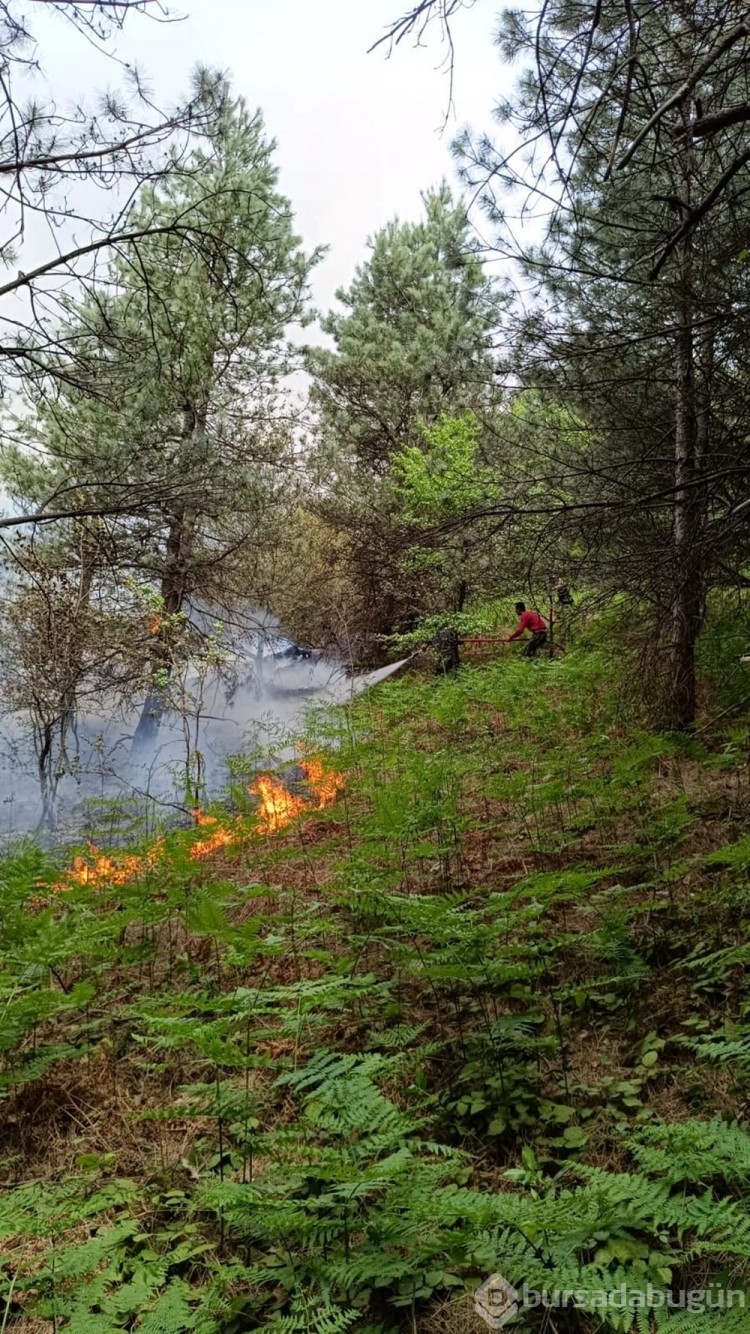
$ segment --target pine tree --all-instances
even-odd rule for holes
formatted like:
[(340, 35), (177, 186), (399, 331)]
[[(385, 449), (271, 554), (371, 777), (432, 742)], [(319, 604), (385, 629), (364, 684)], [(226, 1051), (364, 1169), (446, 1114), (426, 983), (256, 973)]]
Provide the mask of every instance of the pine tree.
[(394, 451), (418, 439), (419, 423), (434, 424), (442, 414), (453, 414), (492, 400), (493, 343), (502, 307), (497, 288), (487, 273), (463, 204), (455, 200), (446, 184), (423, 196), (424, 218), (416, 223), (391, 222), (371, 240), (369, 258), (358, 270), (350, 288), (336, 293), (344, 312), (332, 311), (322, 322), (323, 331), (333, 339), (334, 349), (312, 349), (308, 359), (314, 378), (313, 403), (318, 412), (321, 432), (366, 470), (382, 476)]
[[(560, 523), (575, 526), (593, 559), (592, 571), (618, 586), (650, 600), (665, 673), (669, 718), (676, 728), (690, 727), (696, 710), (695, 648), (711, 573), (737, 548), (737, 516), (746, 472), (747, 409), (738, 356), (747, 333), (747, 265), (738, 261), (746, 241), (748, 214), (742, 171), (747, 162), (748, 35), (743, 4), (656, 3), (637, 13), (629, 6), (558, 1), (538, 15), (505, 14), (499, 40), (506, 59), (524, 60), (527, 71), (500, 109), (501, 120), (519, 136), (513, 153), (499, 152), (486, 140), (462, 140), (465, 172), (475, 186), (483, 184), (486, 205), (497, 226), (498, 246), (520, 263), (536, 301), (514, 366), (526, 383), (544, 384), (582, 415), (591, 431), (587, 455), (565, 461), (559, 450), (542, 460), (544, 471), (562, 473), (576, 489), (575, 501), (557, 508)], [(507, 220), (520, 208), (536, 220), (537, 245), (516, 241)]]
[[(57, 489), (76, 496), (77, 508), (113, 514), (109, 562), (157, 583), (165, 624), (181, 614), (191, 596), (221, 597), (229, 567), (236, 568), (251, 550), (269, 508), (278, 499), (279, 466), (290, 447), (290, 420), (280, 405), (279, 384), (292, 363), (286, 336), (290, 325), (306, 320), (307, 278), (316, 257), (305, 254), (294, 232), (290, 202), (278, 191), (278, 173), (261, 118), (227, 96), (221, 100), (207, 149), (197, 149), (184, 172), (177, 161), (164, 182), (141, 193), (133, 212), (133, 224), (150, 232), (134, 255), (119, 254), (109, 267), (108, 284), (71, 312), (67, 343), (75, 346), (76, 378), (56, 401), (39, 403), (39, 434), (46, 458), (42, 469), (30, 468), (27, 456), (8, 452), (4, 469), (15, 492), (28, 498)], [(149, 694), (135, 741), (153, 736), (163, 707), (163, 684), (172, 667), (168, 635), (154, 634), (152, 669), (159, 678)]]
[(470, 409), (488, 416), (500, 398), (494, 380), (494, 343), (503, 307), (503, 296), (487, 272), (464, 206), (445, 185), (424, 195), (424, 217), (418, 223), (391, 222), (370, 241), (370, 253), (348, 289), (336, 293), (343, 310), (329, 313), (322, 326), (335, 346), (310, 350), (307, 361), (313, 376), (312, 403), (317, 415), (316, 448), (322, 487), (324, 516), (349, 539), (346, 554), (358, 591), (358, 604), (350, 609), (354, 631), (388, 632), (413, 622), (414, 602), (401, 574), (398, 550), (403, 541), (390, 466), (395, 455), (410, 447), (424, 447), (423, 427), (435, 426), (443, 416), (458, 416)]

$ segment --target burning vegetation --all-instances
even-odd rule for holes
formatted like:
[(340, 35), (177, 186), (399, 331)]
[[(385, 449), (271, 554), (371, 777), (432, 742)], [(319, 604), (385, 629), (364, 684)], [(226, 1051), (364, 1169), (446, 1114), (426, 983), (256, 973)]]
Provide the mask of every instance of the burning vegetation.
[(242, 834), (236, 822), (229, 824), (222, 824), (217, 817), (207, 815), (198, 809), (194, 811), (193, 815), (197, 825), (206, 830), (207, 837), (198, 841), (192, 846), (190, 854), (193, 860), (202, 860), (241, 840)]
[[(224, 820), (196, 809), (193, 813), (196, 825), (206, 834), (192, 845), (189, 856), (195, 861), (204, 860), (228, 847), (237, 846), (254, 837), (267, 837), (279, 833), (305, 812), (324, 809), (334, 803), (344, 786), (343, 774), (327, 767), (319, 757), (300, 760), (309, 793), (308, 798), (292, 793), (279, 778), (268, 774), (259, 776), (247, 789), (259, 802), (254, 817)], [(93, 844), (89, 844), (87, 857), (77, 856), (61, 878), (49, 887), (55, 893), (63, 893), (77, 886), (90, 886), (96, 889), (126, 884), (157, 865), (163, 850), (163, 839), (159, 838), (144, 855), (124, 854), (106, 854)]]
[(306, 802), (300, 797), (292, 793), (278, 780), (266, 775), (258, 778), (250, 787), (250, 792), (258, 798), (259, 804), (257, 830), (259, 834), (267, 836), (277, 833), (291, 823), (306, 808)]
[(318, 810), (329, 806), (335, 802), (344, 787), (344, 779), (342, 774), (332, 769), (326, 770), (323, 760), (312, 758), (302, 760), (300, 766), (305, 774), (309, 788), (317, 804)]
[(110, 856), (101, 852), (93, 843), (88, 845), (89, 859), (78, 855), (74, 860), (72, 866), (65, 872), (64, 879), (54, 884), (51, 888), (56, 892), (61, 892), (76, 885), (87, 885), (93, 888), (100, 888), (110, 885), (121, 885), (127, 883), (140, 873), (155, 866), (158, 861), (161, 850), (162, 841), (160, 838), (144, 856), (128, 854)]

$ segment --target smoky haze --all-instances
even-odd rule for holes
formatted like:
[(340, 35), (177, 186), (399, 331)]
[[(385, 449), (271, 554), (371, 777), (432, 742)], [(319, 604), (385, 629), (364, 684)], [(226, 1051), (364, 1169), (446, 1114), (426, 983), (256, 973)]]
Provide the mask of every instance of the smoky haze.
[[(52, 843), (76, 842), (91, 837), (103, 842), (126, 838), (133, 828), (181, 821), (188, 817), (197, 789), (202, 800), (223, 797), (232, 779), (264, 767), (295, 762), (295, 739), (304, 728), (311, 705), (340, 705), (401, 669), (403, 661), (365, 675), (351, 675), (342, 661), (316, 653), (303, 658), (271, 615), (250, 611), (239, 624), (226, 625), (223, 668), (204, 674), (187, 672), (181, 711), (166, 711), (153, 741), (136, 749), (133, 742), (141, 708), (83, 712), (77, 719), (58, 781), (51, 820), (46, 817), (30, 724), (23, 715), (6, 716), (0, 728), (0, 835), (7, 840), (33, 833)], [(193, 607), (190, 617), (195, 625), (210, 617)]]

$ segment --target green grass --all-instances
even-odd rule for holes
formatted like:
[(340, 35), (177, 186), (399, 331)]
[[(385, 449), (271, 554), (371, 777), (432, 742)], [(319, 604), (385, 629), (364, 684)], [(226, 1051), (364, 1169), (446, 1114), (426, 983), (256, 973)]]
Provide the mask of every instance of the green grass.
[[(169, 833), (154, 864), (130, 883), (47, 892), (60, 874), (31, 846), (0, 866), (0, 1181), (0, 1331), (240, 1334), (261, 1327), (289, 1331), (483, 1330), (466, 1295), (495, 1270), (519, 1287), (586, 1292), (745, 1287), (750, 1253), (750, 1140), (744, 1127), (750, 1054), (747, 923), (750, 912), (750, 793), (741, 720), (705, 744), (645, 733), (624, 717), (610, 654), (594, 640), (558, 661), (529, 664), (509, 656), (443, 681), (421, 676), (388, 683), (353, 707), (316, 718), (309, 748), (325, 746), (347, 782), (339, 802), (272, 837), (247, 836), (212, 859), (192, 860), (193, 831)], [(557, 1332), (661, 1328), (668, 1311), (593, 1310), (578, 1306), (552, 1314)], [(671, 1334), (741, 1330), (746, 1316), (736, 1310), (670, 1313)], [(543, 1310), (523, 1310), (510, 1329), (552, 1331)]]

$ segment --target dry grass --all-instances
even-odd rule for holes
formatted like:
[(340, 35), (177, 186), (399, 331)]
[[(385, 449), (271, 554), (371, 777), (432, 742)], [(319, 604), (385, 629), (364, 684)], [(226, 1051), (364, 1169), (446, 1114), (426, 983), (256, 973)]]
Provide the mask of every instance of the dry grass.
[(417, 1321), (415, 1327), (419, 1334), (487, 1334), (488, 1326), (475, 1310), (474, 1301), (472, 1294), (463, 1294), (453, 1300), (432, 1304)]
[(114, 1155), (114, 1169), (121, 1174), (142, 1174), (169, 1171), (189, 1156), (198, 1138), (214, 1133), (214, 1122), (207, 1118), (150, 1118), (147, 1113), (162, 1106), (170, 1091), (164, 1080), (148, 1074), (131, 1060), (116, 1060), (107, 1048), (101, 1048), (85, 1061), (60, 1061), (41, 1079), (26, 1084), (13, 1095), (0, 1102), (0, 1143), (8, 1177), (10, 1181), (59, 1180), (78, 1173), (83, 1155)]

